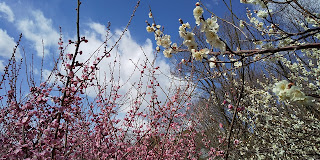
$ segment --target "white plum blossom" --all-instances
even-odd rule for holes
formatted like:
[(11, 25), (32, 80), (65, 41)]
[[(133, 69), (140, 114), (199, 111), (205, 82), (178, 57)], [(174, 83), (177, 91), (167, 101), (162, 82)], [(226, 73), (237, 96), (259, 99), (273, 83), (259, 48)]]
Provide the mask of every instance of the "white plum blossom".
[(302, 101), (306, 100), (306, 97), (304, 93), (296, 86), (292, 86), (288, 91), (287, 94), (290, 98), (291, 101)]
[(239, 26), (240, 28), (244, 28), (244, 21), (242, 20), (240, 20)]
[(200, 52), (195, 50), (196, 49), (191, 49), (191, 52), (194, 59), (198, 60), (202, 60), (202, 57)]
[(184, 40), (183, 43), (185, 45), (189, 47), (190, 46), (195, 44), (192, 43), (196, 43), (194, 41), (190, 40)]
[(155, 28), (150, 26), (147, 26), (146, 28), (147, 32), (150, 32), (148, 33), (153, 32), (155, 31)]
[(288, 100), (296, 102), (304, 103), (308, 103), (310, 102), (312, 98), (308, 96), (306, 96), (304, 92), (302, 92), (300, 88), (296, 86), (293, 86), (293, 83), (291, 83), (287, 82), (289, 81), (283, 80), (275, 84), (274, 87), (272, 91), (282, 100)]
[(256, 25), (260, 24), (259, 23), (259, 20), (257, 18), (253, 17), (251, 18), (250, 19), (250, 23), (252, 23)]
[(313, 27), (319, 27), (320, 25), (318, 21), (313, 18), (309, 17), (305, 17), (307, 18), (305, 19), (308, 23), (312, 24)]
[(179, 31), (184, 32), (185, 32), (185, 27), (181, 25), (180, 27), (179, 25)]
[(210, 61), (209, 64), (210, 68), (215, 68), (216, 66), (215, 60), (216, 61), (217, 60), (215, 56), (212, 57), (208, 60)]
[(218, 39), (218, 35), (213, 31), (209, 31), (205, 32), (205, 33), (207, 40), (206, 39), (207, 43), (211, 43), (211, 41), (213, 41), (217, 39)]
[(219, 26), (217, 22), (217, 17), (213, 16), (214, 17), (209, 18), (205, 21), (201, 20), (200, 29), (201, 32), (205, 32), (212, 31), (216, 33), (218, 32)]
[(196, 21), (196, 24), (199, 25), (200, 25), (200, 18), (202, 15), (204, 11), (203, 12), (203, 8), (202, 8), (198, 5), (197, 4), (195, 9), (194, 7), (193, 14)]
[(258, 17), (261, 18), (266, 18), (268, 16), (268, 12), (267, 11), (259, 10), (257, 14)]
[(234, 66), (237, 67), (241, 67), (242, 66), (242, 62), (240, 61), (238, 61), (234, 63)]
[(158, 52), (160, 51), (160, 47), (158, 45), (156, 48), (157, 53)]
[(202, 23), (200, 23), (200, 32), (204, 32), (208, 31), (208, 27), (206, 21), (202, 21)]
[(177, 43), (173, 43), (171, 46), (172, 50), (172, 53), (177, 53), (178, 46)]
[(257, 4), (261, 6), (262, 8), (266, 8), (266, 4), (261, 0), (240, 0), (240, 3), (249, 3), (257, 5)]
[(208, 48), (204, 48), (199, 51), (203, 57), (207, 57), (208, 53), (209, 55), (210, 50)]
[(183, 38), (186, 36), (186, 32), (184, 31), (179, 31), (179, 35), (182, 39)]
[(273, 48), (273, 44), (270, 42), (266, 43), (265, 43), (260, 47), (263, 49), (269, 49)]
[(213, 46), (213, 47), (218, 48), (222, 51), (225, 51), (226, 50), (226, 46), (225, 43), (220, 40), (218, 36), (213, 30), (208, 30), (210, 31), (206, 31), (205, 33), (207, 40), (206, 38), (207, 43), (208, 43)]
[(226, 44), (222, 41), (219, 39), (215, 39), (215, 40), (210, 42), (210, 43), (213, 47), (218, 48), (223, 52), (226, 51)]
[(263, 22), (260, 22), (256, 25), (257, 27), (260, 31), (263, 29)]
[(159, 36), (155, 36), (155, 38), (157, 46), (161, 46), (161, 37)]
[(199, 19), (200, 15), (201, 17), (204, 11), (202, 10), (204, 9), (199, 6), (196, 6), (196, 8), (194, 8), (193, 13), (194, 17), (198, 17)]
[(162, 31), (158, 29), (158, 30), (155, 31), (155, 36), (158, 37), (156, 36), (160, 36), (164, 33), (160, 32)]
[(188, 22), (183, 24), (182, 25), (183, 28), (187, 28), (190, 29), (191, 28), (189, 23)]
[(240, 0), (240, 3), (248, 4), (249, 3), (253, 3), (251, 2), (255, 0)]
[(159, 46), (163, 46), (165, 48), (169, 48), (171, 43), (172, 43), (170, 39), (170, 35), (165, 35), (161, 37), (159, 37), (155, 40), (157, 40), (157, 45)]
[(186, 40), (196, 41), (195, 40), (194, 36), (195, 34), (191, 32), (187, 32), (184, 38)]
[(185, 37), (187, 33), (186, 32), (186, 28), (190, 29), (191, 28), (189, 23), (188, 22), (183, 24), (179, 27), (179, 34), (181, 38), (184, 38)]
[(281, 47), (283, 47), (289, 45), (293, 40), (290, 38), (286, 38), (280, 41), (279, 42), (278, 46)]
[(174, 43), (170, 46), (174, 49), (178, 48), (178, 47), (177, 43)]
[(198, 47), (197, 43), (193, 41), (190, 43), (188, 43), (188, 48), (189, 50), (193, 49), (197, 49)]
[(240, 3), (249, 3), (247, 1), (249, 0), (240, 0)]
[(194, 33), (190, 32), (186, 32), (186, 33), (183, 38), (184, 38), (183, 44), (187, 46), (189, 50), (193, 49), (197, 49), (197, 43), (195, 42)]
[(262, 56), (259, 54), (255, 55), (254, 54), (253, 60), (256, 61), (260, 60)]
[(210, 52), (209, 49), (205, 48), (203, 49), (199, 50), (201, 51), (196, 51), (195, 49), (191, 49), (191, 51), (193, 58), (197, 59), (195, 60), (200, 60), (201, 61), (205, 56), (206, 58), (209, 52)]
[(283, 80), (274, 84), (274, 87), (272, 91), (278, 96), (279, 96), (280, 99), (284, 99), (286, 97), (286, 93), (288, 88), (289, 82), (287, 80)]
[(171, 55), (172, 51), (172, 48), (168, 48), (164, 50), (163, 53), (165, 57), (170, 58), (172, 57), (172, 53)]
[(206, 25), (207, 23), (208, 29), (209, 29), (215, 32), (216, 33), (217, 33), (219, 28), (219, 24), (217, 22), (217, 18), (218, 17), (214, 16), (210, 18), (209, 17), (206, 21)]

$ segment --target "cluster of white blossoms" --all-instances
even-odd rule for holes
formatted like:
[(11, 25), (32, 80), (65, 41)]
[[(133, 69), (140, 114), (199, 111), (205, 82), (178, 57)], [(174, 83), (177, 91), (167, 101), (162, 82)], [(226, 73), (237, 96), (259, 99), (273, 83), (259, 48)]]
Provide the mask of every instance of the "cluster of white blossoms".
[[(310, 17), (306, 17), (306, 19), (305, 19), (308, 23), (312, 24), (312, 27), (320, 27), (320, 22), (315, 19)], [(320, 17), (320, 13), (313, 13), (318, 17)]]
[[(265, 19), (270, 15), (268, 14), (272, 15), (273, 13), (272, 9), (268, 9), (258, 10), (254, 10), (255, 15), (254, 17), (250, 10), (247, 9), (247, 16), (250, 21), (250, 23), (254, 25), (253, 27), (255, 27), (259, 32), (260, 30), (262, 35), (269, 34), (274, 34), (274, 27), (272, 23), (270, 26), (264, 26), (264, 22), (260, 21), (264, 19)], [(267, 3), (265, 3), (260, 0), (240, 0), (241, 3), (245, 3), (258, 4), (263, 8), (267, 8), (266, 6)], [(246, 23), (244, 21), (240, 20), (239, 27), (243, 29)]]
[(214, 61), (217, 61), (217, 58), (214, 56), (209, 59), (209, 64), (210, 68), (215, 68), (216, 66), (216, 62)]
[(191, 51), (193, 58), (200, 61), (205, 57), (207, 57), (207, 54), (210, 52), (209, 49), (205, 48), (203, 49), (199, 50), (201, 51), (196, 51), (195, 49), (191, 49)]
[[(263, 27), (264, 23), (259, 21), (259, 19), (253, 16), (252, 17), (252, 13), (248, 11), (247, 16), (250, 21), (250, 23), (254, 24), (255, 27), (260, 31), (262, 31), (264, 27), (264, 25)], [(258, 17), (263, 18), (261, 17), (266, 18), (263, 16), (267, 16), (267, 12), (263, 11), (256, 11)], [(244, 27), (242, 26), (241, 25), (244, 25), (244, 22), (242, 21), (240, 21), (240, 26), (242, 28)]]
[(209, 17), (206, 21), (202, 16), (203, 12), (203, 9), (198, 5), (200, 5), (198, 1), (196, 4), (196, 8), (193, 10), (193, 14), (196, 21), (196, 23), (199, 27), (200, 24), (200, 31), (205, 33), (206, 37), (206, 42), (210, 44), (212, 46), (216, 48), (218, 48), (222, 51), (224, 51), (226, 50), (226, 46), (224, 42), (220, 40), (219, 36), (217, 34), (219, 27), (218, 23), (217, 22), (217, 17), (213, 16), (210, 19)]
[[(217, 17), (212, 16), (206, 20), (202, 16), (204, 12), (203, 8), (200, 7), (200, 3), (198, 1), (193, 11), (194, 18), (197, 25), (200, 26), (200, 31), (205, 33), (206, 38), (206, 42), (210, 44), (212, 47), (217, 48), (224, 52), (226, 49), (226, 44), (221, 40), (217, 34), (219, 27), (217, 21)], [(191, 28), (189, 23), (183, 23), (180, 18), (181, 25), (179, 28), (179, 33), (180, 37), (184, 39), (182, 44), (185, 45), (192, 54), (193, 58), (200, 61), (204, 58), (206, 58), (210, 51), (208, 48), (198, 49), (198, 45), (195, 40), (194, 33), (186, 30)], [(164, 35), (160, 29), (161, 26), (153, 24), (151, 25), (148, 24), (147, 29), (146, 27), (147, 32), (155, 32), (155, 39), (157, 43), (157, 51), (160, 51), (160, 46), (165, 48), (163, 52), (164, 56), (168, 58), (172, 57), (172, 53), (176, 53), (178, 48), (176, 43), (171, 44), (170, 35)], [(149, 18), (152, 18), (152, 13), (149, 13)]]
[(158, 36), (155, 38), (157, 46), (163, 46), (165, 48), (169, 48), (172, 42), (171, 43), (170, 37), (172, 36), (168, 35), (164, 35), (162, 36)]
[(196, 24), (199, 25), (200, 25), (200, 21), (202, 20), (200, 20), (202, 16), (202, 15), (204, 12), (203, 8), (200, 7), (200, 3), (198, 1), (196, 4), (196, 8), (194, 8), (193, 13), (194, 17), (196, 21)]
[(236, 61), (234, 64), (234, 66), (238, 68), (242, 66), (242, 62), (240, 61)]
[(286, 79), (274, 84), (273, 92), (282, 100), (287, 100), (299, 102), (306, 103), (310, 102), (311, 98), (311, 97), (304, 95), (306, 94), (302, 92), (299, 87), (293, 85), (293, 83), (289, 83)]
[(191, 28), (189, 24), (190, 23), (183, 23), (179, 28), (179, 33), (180, 37), (184, 39), (183, 44), (188, 47), (189, 50), (195, 49), (195, 51), (198, 47), (197, 43), (195, 41), (194, 35), (196, 35), (192, 32), (190, 32), (185, 29), (189, 29)]
[[(156, 42), (157, 46), (156, 49), (158, 51), (160, 51), (160, 46), (164, 47), (165, 48), (163, 52), (164, 56), (168, 58), (170, 58), (172, 57), (172, 53), (176, 53), (176, 49), (178, 48), (177, 44), (175, 43), (172, 44), (171, 39), (170, 40), (171, 36), (169, 35), (165, 35), (161, 30), (161, 25), (157, 25), (153, 24), (152, 25), (148, 25), (146, 28), (147, 32), (150, 32), (148, 33), (154, 32)], [(149, 16), (149, 18), (152, 18), (152, 14), (150, 11)]]
[[(260, 18), (266, 18), (268, 15), (268, 11), (264, 10), (261, 10), (257, 11), (257, 16)], [(271, 12), (270, 10), (269, 12)]]
[(259, 5), (263, 8), (266, 8), (267, 7), (265, 3), (264, 4), (263, 0), (240, 0), (240, 4), (241, 3), (249, 4), (250, 2), (250, 4)]

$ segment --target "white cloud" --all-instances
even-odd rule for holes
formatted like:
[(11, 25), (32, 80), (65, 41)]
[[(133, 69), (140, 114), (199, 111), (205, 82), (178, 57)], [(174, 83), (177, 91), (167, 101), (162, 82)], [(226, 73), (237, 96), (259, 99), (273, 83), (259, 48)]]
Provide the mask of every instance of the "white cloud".
[(14, 20), (14, 16), (15, 18), (14, 14), (9, 6), (7, 6), (5, 2), (1, 2), (3, 3), (0, 3), (0, 17), (2, 17), (1, 15), (1, 11), (4, 15), (5, 13), (5, 17), (9, 22), (13, 22)]
[(96, 32), (101, 35), (101, 40), (104, 40), (105, 38), (106, 31), (106, 27), (103, 25), (102, 24), (93, 22), (93, 23), (88, 24), (90, 28)]
[(0, 60), (0, 72), (4, 72), (5, 65), (3, 63), (5, 62), (2, 60)]
[(214, 6), (212, 5), (218, 5), (218, 3), (219, 5), (218, 0), (210, 0), (212, 1), (208, 2), (205, 3), (206, 7), (211, 8)]
[[(11, 57), (13, 52), (13, 48), (15, 47), (16, 43), (14, 40), (14, 38), (10, 37), (5, 30), (0, 29), (0, 56), (4, 58), (8, 58), (7, 59)], [(18, 49), (16, 53), (16, 57), (20, 58), (21, 57), (19, 49)]]
[[(143, 44), (138, 44), (131, 36), (130, 31), (127, 31), (124, 35), (115, 49), (111, 52), (111, 56), (100, 62), (99, 67), (99, 72), (97, 73), (100, 83), (105, 83), (110, 87), (110, 80), (112, 79), (111, 74), (113, 77), (115, 82), (121, 86), (118, 94), (128, 96), (121, 100), (125, 103), (131, 101), (137, 96), (138, 92), (136, 89), (141, 75), (141, 71), (146, 61), (148, 60), (148, 68), (154, 59), (156, 59), (154, 66), (155, 67), (159, 66), (159, 70), (156, 70), (157, 80), (163, 89), (157, 87), (158, 96), (160, 101), (164, 102), (169, 91), (173, 87), (185, 84), (186, 82), (177, 80), (177, 79), (170, 75), (170, 71), (171, 67), (164, 59), (156, 58), (151, 39), (147, 39)], [(80, 49), (83, 53), (83, 54), (76, 58), (80, 62), (86, 62), (89, 57), (93, 54), (92, 58), (89, 61), (91, 65), (95, 58), (103, 55), (103, 47), (99, 48), (103, 43), (103, 39), (105, 39), (105, 26), (97, 23), (89, 23), (89, 29), (84, 32), (86, 38), (90, 42), (81, 44)], [(151, 78), (149, 71), (145, 70), (145, 73), (141, 81), (145, 87), (140, 92), (151, 92), (151, 89), (145, 86), (150, 83)], [(121, 30), (116, 30), (113, 34), (111, 38), (107, 43), (109, 49), (118, 39), (122, 32)], [(95, 97), (97, 93), (96, 86), (87, 90), (87, 94), (91, 97)], [(70, 46), (66, 51), (66, 53), (74, 53), (74, 46)], [(129, 104), (125, 104), (122, 108), (121, 112), (127, 112)], [(147, 99), (142, 106), (146, 106), (150, 99), (150, 94), (145, 95)], [(81, 70), (75, 75), (81, 76)], [(130, 100), (126, 102), (126, 98), (130, 98)], [(114, 63), (115, 58), (117, 62)], [(110, 70), (114, 67), (113, 71)], [(166, 94), (162, 93), (166, 91)]]
[[(10, 37), (5, 30), (0, 29), (0, 63), (0, 72), (3, 72), (4, 70), (4, 68), (8, 59), (11, 58), (13, 52), (14, 46), (15, 48), (16, 42), (14, 40), (14, 38)], [(15, 58), (21, 58), (20, 51), (20, 50), (21, 49), (17, 48), (15, 56), (17, 57)]]
[(19, 20), (17, 24), (17, 28), (21, 31), (26, 39), (30, 40), (33, 44), (34, 49), (37, 51), (37, 55), (41, 57), (42, 57), (44, 51), (45, 56), (46, 54), (47, 56), (50, 52), (50, 48), (52, 48), (57, 51), (58, 46), (57, 44), (59, 40), (59, 33), (52, 27), (52, 23), (51, 19), (47, 19), (43, 14), (41, 11), (32, 11), (31, 14), (31, 19), (26, 18), (28, 19)]

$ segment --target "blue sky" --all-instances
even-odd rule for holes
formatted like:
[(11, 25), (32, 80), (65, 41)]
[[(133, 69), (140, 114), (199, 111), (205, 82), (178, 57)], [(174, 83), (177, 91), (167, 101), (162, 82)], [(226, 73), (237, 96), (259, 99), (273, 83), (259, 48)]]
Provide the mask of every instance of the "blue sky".
[[(61, 26), (64, 34), (72, 35), (75, 34), (76, 8), (76, 1), (65, 1), (61, 0), (47, 1), (34, 0), (20, 1), (5, 0), (1, 2), (2, 6), (7, 5), (12, 11), (14, 21), (8, 22), (6, 18), (9, 17), (5, 14), (11, 14), (2, 12), (0, 21), (1, 23), (0, 28), (7, 31), (8, 35), (16, 38), (21, 31), (14, 27), (18, 22), (20, 20), (28, 18), (32, 19), (31, 15), (33, 11), (38, 11), (42, 13), (44, 17), (52, 22), (52, 29), (57, 30), (59, 26)], [(169, 26), (177, 31), (178, 20), (179, 16), (184, 17), (193, 18), (192, 14), (192, 10), (194, 6), (194, 2), (191, 1), (188, 3), (181, 1), (142, 1), (140, 6), (137, 11), (132, 24), (129, 29), (134, 31), (130, 33), (140, 42), (142, 42), (148, 37), (153, 37), (145, 31), (145, 20), (148, 20), (149, 5), (152, 7), (154, 14), (160, 22), (158, 23), (175, 24), (175, 26)], [(129, 19), (136, 1), (132, 0), (119, 0), (115, 1), (93, 0), (88, 1), (83, 1), (81, 8), (81, 23), (84, 24), (92, 22), (95, 22), (106, 25), (109, 20), (112, 24), (111, 29), (118, 29), (125, 26)], [(82, 26), (82, 29), (86, 28), (88, 26)], [(170, 6), (166, 3), (172, 4)], [(178, 8), (174, 6), (180, 6)]]
[[(31, 14), (35, 11), (39, 12), (35, 14), (43, 14), (43, 17), (51, 22), (51, 29), (58, 31), (58, 27), (61, 26), (64, 35), (71, 37), (75, 34), (75, 28), (76, 14), (75, 10), (76, 6), (76, 0), (56, 0), (52, 1), (30, 0), (19, 1), (3, 0), (1, 3), (2, 6), (6, 6), (11, 9), (12, 13), (9, 13), (3, 9), (0, 13), (0, 28), (6, 31), (8, 35), (16, 40), (18, 36), (23, 30), (17, 27), (18, 22), (24, 19), (34, 19)], [(192, 11), (194, 7), (195, 1), (176, 0), (172, 1), (166, 0), (158, 1), (146, 0), (142, 0), (132, 24), (129, 28), (131, 35), (140, 43), (144, 42), (146, 38), (153, 38), (152, 35), (145, 32), (145, 22), (148, 18), (149, 6), (151, 7), (158, 23), (162, 24), (166, 26), (165, 31), (173, 36), (177, 34), (179, 24), (178, 19), (181, 18), (185, 21), (189, 21), (193, 25), (193, 18)], [(86, 24), (93, 22), (99, 23), (106, 26), (108, 21), (112, 23), (111, 29), (119, 29), (125, 26), (137, 1), (131, 0), (118, 0), (114, 1), (96, 0), (91, 0), (89, 1), (83, 1), (81, 8), (81, 16), (80, 18), (83, 29), (87, 28)], [(221, 15), (226, 12), (224, 5), (216, 0), (204, 0), (203, 2), (216, 13)], [(8, 13), (10, 17), (12, 22), (8, 22)]]
[[(57, 57), (58, 53), (59, 26), (61, 26), (64, 41), (66, 42), (70, 39), (75, 40), (76, 30), (76, 0), (54, 0), (50, 1), (32, 0), (19, 0), (15, 1), (9, 0), (2, 0), (0, 3), (0, 73), (3, 73), (3, 69), (11, 55), (14, 46), (19, 37), (19, 33), (23, 33), (22, 41), (18, 53), (18, 57), (22, 58), (22, 47), (25, 51), (28, 64), (31, 62), (31, 55), (34, 54), (34, 70), (36, 79), (40, 79), (39, 68), (44, 48), (44, 78), (49, 73), (53, 66), (52, 58)], [(194, 26), (193, 10), (197, 1), (175, 0), (142, 0), (128, 31), (123, 38), (113, 55), (118, 54), (121, 56), (121, 60), (123, 71), (119, 72), (123, 78), (118, 81), (125, 83), (132, 74), (134, 66), (132, 62), (137, 63), (141, 63), (145, 57), (144, 52), (149, 59), (154, 59), (154, 48), (156, 47), (153, 34), (147, 33), (145, 20), (151, 21), (148, 16), (150, 5), (157, 23), (165, 27), (165, 34), (170, 34), (174, 43), (178, 38), (178, 30), (179, 24), (178, 19), (180, 18)], [(111, 32), (114, 36), (110, 40), (110, 44), (116, 41), (121, 29), (125, 27), (137, 2), (133, 0), (83, 0), (80, 12), (80, 20), (81, 36), (86, 36), (89, 42), (81, 48), (85, 53), (90, 54), (94, 52), (103, 42), (107, 23), (111, 21)], [(222, 18), (224, 13), (228, 12), (224, 6), (223, 2), (218, 0), (203, 0), (202, 2), (212, 11)], [(167, 60), (161, 56), (156, 65), (160, 66), (164, 77), (170, 74), (170, 65)], [(167, 78), (160, 78), (163, 84), (170, 86), (170, 80)], [(130, 78), (134, 80), (138, 79), (140, 74), (136, 73)], [(82, 56), (78, 60), (85, 61), (88, 57)], [(65, 52), (71, 52), (75, 50), (71, 47)], [(236, 0), (234, 6), (239, 5), (238, 0)], [(131, 86), (130, 82), (127, 87), (123, 87), (127, 89)], [(107, 59), (105, 63), (110, 63)], [(106, 72), (108, 70), (101, 70)]]

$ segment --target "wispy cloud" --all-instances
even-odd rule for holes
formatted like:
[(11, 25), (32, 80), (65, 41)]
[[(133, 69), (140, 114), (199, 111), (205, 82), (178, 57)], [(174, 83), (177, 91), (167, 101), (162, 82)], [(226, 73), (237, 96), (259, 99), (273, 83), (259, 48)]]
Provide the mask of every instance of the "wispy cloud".
[(1, 18), (4, 13), (6, 19), (10, 22), (13, 22), (15, 18), (14, 14), (9, 6), (5, 4), (7, 3), (3, 2), (1, 3), (0, 4), (0, 16)]
[(2, 60), (0, 60), (0, 72), (3, 72), (5, 68), (4, 61)]
[[(5, 66), (4, 62), (11, 57), (13, 52), (13, 48), (15, 47), (16, 43), (14, 40), (14, 38), (10, 37), (5, 30), (0, 29), (0, 62), (0, 71), (1, 73), (4, 69), (4, 65)], [(20, 52), (19, 48), (18, 48), (15, 55), (17, 58), (21, 58)], [(3, 60), (4, 58), (5, 60)]]
[(212, 0), (209, 2), (205, 2), (205, 6), (209, 8), (211, 8), (215, 5), (216, 5), (220, 4), (218, 2), (218, 0)]
[[(14, 38), (10, 37), (5, 30), (0, 29), (0, 56), (5, 58), (9, 58), (11, 57), (13, 52), (13, 48), (15, 47), (16, 43), (14, 40)], [(16, 57), (21, 57), (20, 55), (20, 51), (18, 50), (17, 49)]]
[(31, 17), (26, 19), (18, 20), (17, 25), (18, 30), (22, 32), (25, 38), (33, 43), (33, 46), (36, 51), (38, 56), (42, 56), (43, 54), (48, 55), (50, 52), (50, 48), (54, 48), (54, 49), (58, 48), (57, 41), (58, 43), (59, 38), (59, 34), (56, 28), (55, 30), (52, 26), (52, 20), (45, 17), (41, 11), (32, 11), (31, 13)]

